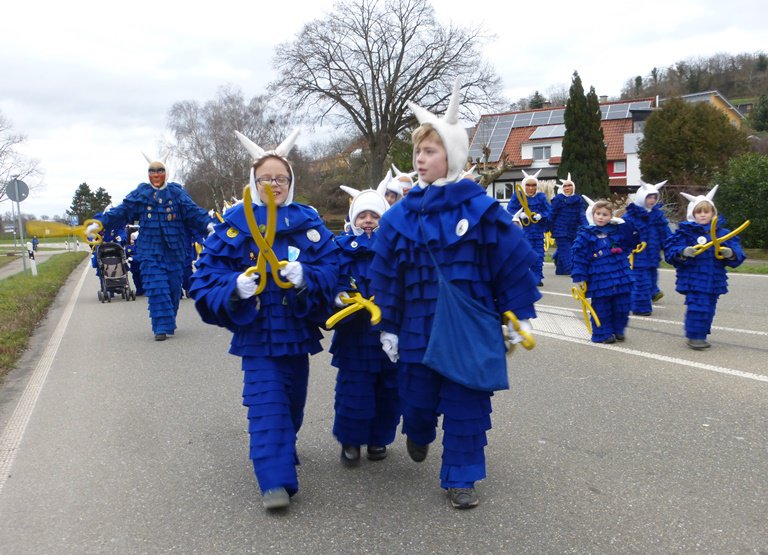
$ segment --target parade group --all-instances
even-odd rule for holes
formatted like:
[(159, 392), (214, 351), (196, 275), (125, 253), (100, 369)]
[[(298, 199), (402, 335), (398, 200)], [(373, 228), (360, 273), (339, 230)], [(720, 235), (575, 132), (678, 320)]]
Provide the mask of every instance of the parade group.
[[(726, 266), (737, 267), (745, 258), (737, 236), (728, 233), (713, 201), (716, 187), (704, 195), (688, 196), (687, 219), (672, 232), (659, 202), (659, 185), (642, 184), (620, 219), (610, 202), (579, 197), (570, 174), (550, 203), (539, 189), (537, 175), (523, 174), (522, 190), (505, 208), (467, 173), (468, 137), (458, 118), (458, 82), (443, 118), (409, 102), (420, 125), (413, 133), (413, 173), (389, 172), (377, 189), (346, 189), (351, 199), (345, 231), (335, 237), (314, 208), (294, 202), (296, 183), (288, 156), (299, 132), (292, 133), (275, 150), (264, 150), (240, 133), (236, 134), (254, 161), (242, 200), (216, 218), (195, 204), (179, 183), (167, 182), (164, 162), (150, 161), (147, 178), (117, 206), (100, 215), (87, 228), (88, 236), (138, 223), (138, 232), (127, 236), (137, 290), (146, 295), (153, 334), (159, 342), (175, 334), (178, 305), (184, 293), (192, 298), (203, 321), (232, 331), (231, 354), (241, 357), (252, 463), (266, 510), (286, 508), (299, 489), (296, 444), (307, 396), (310, 354), (320, 353), (323, 330), (333, 328), (332, 363), (337, 369), (333, 434), (339, 443), (341, 464), (358, 466), (364, 446), (367, 460), (383, 461), (401, 423), (409, 457), (416, 462), (424, 461), (437, 434), (438, 417), (442, 416), (442, 462), (439, 481), (453, 507), (466, 510), (479, 504), (475, 484), (486, 477), (485, 452), (493, 392), (507, 387), (507, 355), (517, 344), (532, 345), (532, 324), (543, 278), (545, 232), (550, 231), (558, 249), (553, 256), (556, 274), (569, 275), (591, 309), (592, 342), (623, 342), (630, 313), (647, 317), (663, 294), (656, 285), (660, 254), (677, 269), (677, 291), (686, 296), (685, 336), (691, 349), (705, 349), (718, 297), (727, 292)], [(199, 256), (189, 248), (196, 239), (204, 243)]]

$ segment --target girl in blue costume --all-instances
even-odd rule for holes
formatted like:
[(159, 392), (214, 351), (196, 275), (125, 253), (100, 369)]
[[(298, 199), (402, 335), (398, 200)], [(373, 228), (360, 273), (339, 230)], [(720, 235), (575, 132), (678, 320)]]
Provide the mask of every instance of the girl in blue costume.
[[(296, 130), (274, 150), (265, 151), (241, 134), (236, 132), (239, 139), (254, 159), (249, 184), (255, 217), (261, 229), (267, 224), (267, 195), (272, 194), (277, 205), (277, 225), (272, 248), (278, 260), (287, 261), (278, 272), (290, 282), (287, 289), (279, 287), (271, 273), (246, 275), (245, 270), (255, 265), (260, 253), (247, 224), (243, 203), (239, 204), (224, 212), (224, 220), (207, 239), (196, 265), (197, 271), (193, 274), (190, 293), (203, 320), (207, 323), (224, 327), (234, 332), (229, 353), (241, 357), (244, 376), (243, 404), (248, 407), (250, 454), (266, 510), (287, 507), (291, 497), (298, 491), (296, 438), (302, 424), (308, 384), (309, 355), (321, 352), (319, 322), (324, 321), (331, 309), (338, 278), (338, 256), (332, 233), (325, 227), (318, 213), (311, 207), (292, 202), (295, 188), (293, 169), (286, 158), (298, 135)], [(257, 294), (260, 283), (265, 288)]]
[[(687, 210), (687, 221), (680, 223), (677, 230), (668, 238), (664, 246), (666, 261), (677, 268), (676, 291), (686, 296), (685, 332), (688, 345), (695, 350), (701, 350), (711, 347), (706, 338), (711, 332), (711, 325), (714, 317), (719, 296), (728, 292), (726, 267), (734, 268), (740, 265), (746, 258), (737, 235), (722, 243), (719, 253), (722, 258), (717, 258), (714, 245), (696, 255), (695, 245), (703, 245), (711, 241), (711, 222), (717, 211), (712, 199), (719, 186), (715, 186), (705, 195), (694, 196), (682, 193), (689, 202)], [(718, 217), (716, 228), (717, 237), (721, 237), (729, 233), (723, 218)]]
[(658, 268), (661, 258), (661, 251), (666, 241), (671, 234), (668, 221), (661, 209), (661, 205), (658, 201), (660, 188), (665, 185), (666, 181), (653, 185), (643, 183), (632, 197), (632, 202), (627, 207), (622, 217), (625, 221), (632, 223), (637, 233), (637, 239), (638, 243), (646, 242), (646, 246), (639, 252), (634, 254), (632, 268), (633, 284), (631, 298), (631, 310), (633, 314), (640, 316), (650, 316), (652, 312), (652, 303), (661, 299), (663, 294), (658, 287)]
[[(377, 461), (387, 456), (387, 446), (394, 441), (400, 416), (398, 396), (397, 367), (381, 350), (378, 331), (372, 330), (369, 311), (359, 310), (336, 324), (330, 351), (333, 355), (332, 363), (338, 370), (336, 382), (335, 411), (333, 434), (342, 445), (341, 462), (348, 466), (358, 465), (360, 458), (360, 445), (367, 445), (367, 459)], [(388, 199), (375, 190), (360, 191), (342, 186), (353, 198), (349, 211), (351, 233), (338, 236), (336, 242), (340, 250), (339, 277), (339, 292), (334, 300), (337, 307), (347, 307), (342, 298), (354, 291), (366, 298), (371, 298), (369, 271), (380, 218), (389, 207)]]
[(618, 218), (614, 218), (610, 203), (604, 200), (593, 203), (588, 197), (584, 197), (589, 205), (586, 216), (590, 225), (580, 228), (573, 244), (573, 257), (572, 280), (577, 287), (587, 286), (587, 296), (591, 298), (591, 303), (602, 324), (597, 326), (593, 318), (593, 331), (591, 341), (598, 343), (612, 343), (625, 340), (625, 330), (629, 317), (630, 296), (632, 284), (628, 258), (628, 253), (636, 246), (636, 241), (633, 226)]
[[(441, 482), (454, 508), (465, 509), (479, 504), (474, 483), (486, 477), (484, 448), (487, 430), (491, 428), (491, 392), (471, 389), (445, 376), (423, 363), (434, 322), (438, 293), (438, 276), (435, 260), (445, 279), (497, 315), (512, 310), (521, 320), (521, 329), (531, 330), (528, 319), (535, 317), (534, 302), (540, 298), (530, 267), (535, 257), (523, 234), (512, 222), (510, 215), (474, 181), (462, 178), (468, 151), (468, 138), (457, 117), (459, 88), (456, 82), (446, 116), (441, 119), (412, 103), (408, 104), (422, 125), (413, 134), (415, 166), (420, 183), (381, 217), (371, 270), (372, 288), (382, 312), (381, 339), (383, 349), (393, 361), (399, 360), (399, 388), (406, 445), (410, 458), (419, 463), (426, 458), (429, 445), (435, 440), (438, 417), (443, 414), (443, 445)], [(509, 328), (510, 342), (516, 342), (523, 339)], [(499, 333), (497, 346), (503, 354), (504, 335)], [(473, 344), (466, 344), (465, 351), (472, 350)]]
[[(543, 192), (538, 192), (538, 176), (541, 170), (530, 176), (523, 169), (523, 178), (522, 183), (530, 211), (534, 214), (531, 219), (522, 211), (519, 216), (525, 236), (529, 242), (536, 256), (535, 261), (531, 269), (538, 280), (538, 285), (543, 286), (544, 235), (550, 224), (551, 206)], [(507, 209), (513, 216), (523, 208), (516, 195), (508, 202)]]
[(576, 236), (578, 228), (583, 225), (587, 225), (584, 202), (580, 196), (575, 194), (575, 185), (569, 173), (565, 180), (561, 180), (560, 191), (551, 201), (551, 233), (556, 242), (556, 251), (552, 257), (555, 263), (555, 275), (570, 275), (572, 268), (572, 256), (571, 251), (572, 243)]
[[(186, 256), (186, 233), (207, 234), (213, 230), (213, 225), (206, 211), (198, 206), (178, 183), (166, 181), (166, 168), (163, 161), (153, 161), (144, 155), (149, 163), (148, 175), (150, 183), (141, 183), (135, 190), (128, 194), (121, 204), (109, 210), (98, 219), (105, 229), (121, 228), (138, 221), (142, 232), (137, 241), (137, 249), (141, 251), (140, 268), (143, 287), (148, 300), (148, 308), (155, 340), (163, 341), (175, 333), (177, 314), (182, 291), (183, 270)], [(86, 230), (89, 235), (98, 230), (99, 224), (91, 223)]]

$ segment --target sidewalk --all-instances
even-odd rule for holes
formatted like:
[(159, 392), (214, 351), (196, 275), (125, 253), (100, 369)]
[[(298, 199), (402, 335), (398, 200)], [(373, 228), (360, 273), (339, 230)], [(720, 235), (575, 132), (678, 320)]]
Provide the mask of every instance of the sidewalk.
[[(26, 264), (26, 271), (31, 274), (31, 260), (27, 257), (23, 262), (21, 257), (1, 267), (0, 268), (0, 280), (4, 279), (13, 275), (20, 273), (24, 270), (24, 264)], [(63, 246), (60, 250), (38, 250), (35, 254), (35, 260), (38, 265), (52, 256), (58, 254), (68, 252)], [(84, 250), (82, 244), (80, 250)]]

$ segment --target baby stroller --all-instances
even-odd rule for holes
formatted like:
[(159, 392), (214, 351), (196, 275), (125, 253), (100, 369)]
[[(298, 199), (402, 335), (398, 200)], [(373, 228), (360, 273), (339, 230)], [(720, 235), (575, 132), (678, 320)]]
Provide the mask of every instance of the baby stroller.
[(100, 281), (100, 289), (97, 296), (101, 302), (110, 302), (114, 294), (118, 293), (126, 300), (136, 300), (135, 291), (131, 289), (128, 277), (128, 265), (123, 248), (120, 244), (112, 242), (104, 242), (96, 247), (97, 268)]

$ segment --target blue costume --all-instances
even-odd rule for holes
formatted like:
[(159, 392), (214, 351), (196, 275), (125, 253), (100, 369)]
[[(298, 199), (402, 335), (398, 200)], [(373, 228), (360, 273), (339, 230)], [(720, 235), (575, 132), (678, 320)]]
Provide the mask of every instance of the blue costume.
[(587, 296), (591, 298), (591, 303), (601, 322), (601, 326), (597, 326), (593, 318), (593, 332), (591, 340), (598, 343), (623, 339), (629, 315), (630, 297), (632, 283), (628, 255), (636, 244), (633, 226), (627, 223), (610, 223), (603, 226), (591, 225), (580, 228), (573, 244), (573, 255), (572, 278), (574, 283), (587, 282)]
[[(726, 267), (738, 267), (746, 258), (737, 235), (721, 244), (733, 250), (733, 256), (729, 259), (716, 259), (713, 246), (694, 257), (684, 257), (683, 250), (687, 247), (705, 243), (711, 241), (710, 224), (703, 225), (690, 221), (680, 222), (678, 229), (664, 242), (665, 260), (677, 268), (676, 291), (686, 296), (685, 334), (688, 339), (703, 340), (711, 333), (711, 326), (716, 310), (716, 306), (719, 296), (728, 292)], [(721, 237), (730, 231), (724, 227), (724, 220), (721, 216), (717, 223), (717, 236)]]
[[(302, 423), (307, 391), (309, 355), (321, 352), (320, 340), (322, 335), (318, 326), (328, 315), (338, 279), (337, 247), (316, 211), (310, 207), (294, 203), (277, 208), (277, 230), (272, 248), (279, 260), (289, 259), (289, 250), (295, 254), (290, 258), (301, 263), (305, 284), (302, 288), (280, 289), (269, 274), (265, 290), (257, 296), (241, 299), (236, 295), (238, 275), (255, 264), (259, 251), (248, 229), (242, 203), (224, 213), (224, 220), (207, 239), (191, 280), (190, 294), (204, 322), (226, 328), (233, 332), (230, 353), (241, 357), (244, 376), (243, 403), (248, 409), (251, 460), (262, 492), (283, 487), (291, 496), (298, 491), (296, 437)], [(267, 207), (253, 205), (257, 222), (267, 222)]]
[(555, 275), (570, 275), (572, 270), (572, 259), (571, 248), (579, 227), (588, 224), (584, 215), (585, 206), (582, 198), (574, 193), (569, 196), (559, 193), (552, 199), (551, 208), (551, 233), (556, 242), (556, 251), (552, 257), (555, 263)]
[[(523, 225), (523, 231), (536, 257), (531, 268), (539, 283), (543, 283), (544, 241), (544, 235), (550, 226), (551, 207), (544, 193), (539, 192), (532, 196), (526, 197), (530, 211), (539, 214), (542, 218), (538, 221), (528, 221), (528, 225)], [(513, 215), (523, 208), (516, 196), (509, 201), (506, 209)]]
[[(369, 311), (361, 310), (344, 319), (336, 325), (330, 351), (333, 355), (332, 363), (338, 370), (336, 382), (334, 435), (342, 445), (385, 447), (394, 441), (400, 416), (398, 395), (397, 366), (389, 360), (381, 348), (378, 330), (372, 330)], [(360, 235), (342, 234), (335, 239), (340, 250), (338, 291), (350, 291), (354, 287), (364, 297), (368, 298), (373, 294), (370, 287), (369, 268), (374, 255), (373, 248), (379, 234), (378, 230), (369, 237), (364, 233)]]
[[(403, 421), (403, 433), (414, 443), (425, 446), (435, 440), (438, 415), (443, 414), (443, 445), (441, 484), (443, 488), (473, 488), (474, 482), (486, 477), (484, 447), (487, 443), (486, 433), (491, 427), (491, 393), (468, 388), (450, 380), (422, 363), (434, 320), (438, 290), (437, 270), (426, 248), (427, 242), (446, 280), (498, 315), (510, 309), (519, 319), (535, 318), (534, 302), (540, 298), (535, 278), (530, 269), (535, 257), (528, 243), (507, 212), (471, 179), (462, 180), (442, 186), (415, 187), (382, 216), (374, 245), (375, 256), (371, 268), (371, 286), (382, 312), (382, 330), (399, 336), (399, 384)], [(461, 163), (467, 158), (461, 154), (454, 157)]]
[(173, 334), (176, 328), (176, 319), (181, 293), (184, 260), (186, 256), (185, 236), (187, 232), (204, 235), (211, 220), (206, 211), (197, 206), (185, 190), (178, 183), (168, 182), (158, 189), (148, 183), (141, 183), (135, 190), (128, 194), (121, 204), (111, 209), (99, 218), (106, 230), (139, 222), (141, 231), (138, 237), (136, 247), (141, 252), (140, 261), (141, 280), (148, 299), (148, 308), (154, 334), (158, 338)]

